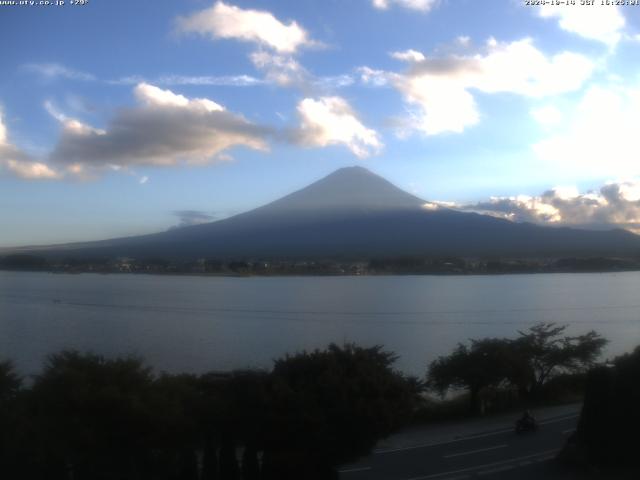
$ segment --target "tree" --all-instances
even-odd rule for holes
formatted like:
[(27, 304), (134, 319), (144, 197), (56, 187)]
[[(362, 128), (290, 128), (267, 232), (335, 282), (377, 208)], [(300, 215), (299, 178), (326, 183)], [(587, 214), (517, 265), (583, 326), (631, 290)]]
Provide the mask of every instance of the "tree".
[(201, 413), (204, 402), (200, 387), (199, 379), (196, 375), (184, 374), (171, 375), (164, 372), (153, 381), (144, 400), (146, 404), (146, 417), (152, 420), (154, 435), (142, 448), (149, 448), (153, 450), (155, 457), (159, 457), (163, 460), (154, 466), (154, 478), (177, 478), (185, 480), (198, 479), (198, 470), (196, 452), (204, 443), (203, 423)]
[(369, 453), (378, 440), (388, 435), (401, 425), (412, 412), (417, 400), (416, 386), (391, 367), (396, 359), (394, 353), (383, 351), (381, 347), (361, 348), (351, 344), (340, 346), (332, 344), (326, 350), (300, 353), (277, 360), (271, 378), (269, 389), (269, 416), (264, 438), (263, 479), (313, 479), (338, 478), (333, 467)]
[(239, 478), (241, 472), (236, 455), (236, 447), (242, 447), (242, 479), (251, 480), (259, 477), (259, 464), (257, 455), (263, 444), (263, 430), (265, 423), (267, 403), (267, 385), (269, 376), (266, 372), (246, 370), (223, 374), (217, 373), (208, 373), (201, 376), (199, 381), (205, 403), (200, 416), (201, 422), (205, 427), (205, 478), (214, 478), (214, 472), (218, 472), (222, 480), (233, 480)]
[(15, 397), (20, 389), (22, 382), (21, 378), (16, 373), (12, 362), (8, 361), (0, 362), (0, 406)]
[(11, 476), (12, 473), (18, 473), (20, 464), (17, 460), (17, 455), (15, 447), (17, 436), (21, 429), (18, 420), (17, 412), (19, 405), (19, 395), (21, 392), (22, 380), (15, 371), (13, 364), (9, 361), (0, 362), (0, 476), (7, 475)]
[(472, 413), (480, 413), (480, 393), (485, 388), (499, 385), (509, 377), (510, 371), (511, 342), (506, 339), (489, 338), (478, 340), (471, 340), (470, 347), (460, 343), (451, 354), (439, 357), (430, 364), (427, 379), (427, 386), (443, 395), (451, 388), (463, 388), (469, 390), (470, 400), (469, 406)]
[(33, 255), (19, 254), (12, 254), (0, 259), (0, 267), (12, 270), (37, 270), (46, 268), (48, 264), (45, 258)]
[(607, 341), (594, 331), (578, 336), (562, 336), (567, 326), (558, 326), (553, 323), (539, 323), (525, 332), (519, 332), (520, 336), (516, 340), (491, 338), (471, 340), (470, 345), (459, 344), (451, 354), (439, 357), (431, 363), (427, 375), (427, 386), (443, 395), (451, 388), (468, 389), (470, 397), (470, 409), (474, 414), (480, 411), (480, 393), (484, 388), (506, 385), (517, 387), (520, 394), (527, 399), (535, 398), (541, 388), (552, 378), (561, 373), (579, 373), (585, 371), (595, 363)]
[(49, 356), (42, 373), (36, 377), (30, 393), (30, 416), (33, 427), (34, 460), (29, 467), (40, 470), (45, 478), (66, 478), (71, 475), (78, 480), (87, 479), (130, 478), (133, 471), (145, 471), (152, 455), (151, 446), (157, 435), (157, 426), (149, 408), (153, 377), (149, 368), (145, 367), (140, 360), (133, 358), (109, 360), (97, 355), (79, 353), (72, 350)]
[[(584, 402), (576, 433), (565, 450), (565, 458), (581, 458), (600, 467), (612, 467), (617, 470), (630, 467), (636, 475), (627, 478), (638, 478), (638, 432), (640, 428), (640, 381), (640, 347), (636, 347), (635, 351), (616, 358), (609, 364), (591, 369), (587, 376), (587, 383)], [(606, 477), (606, 469), (602, 476)]]
[(563, 336), (567, 326), (560, 326), (554, 323), (538, 323), (525, 332), (519, 331), (520, 337), (513, 342), (514, 361), (518, 368), (511, 377), (511, 381), (518, 386), (521, 392), (530, 397), (535, 397), (545, 383), (559, 373), (576, 373), (583, 372), (594, 365), (608, 341), (592, 330), (581, 336)]

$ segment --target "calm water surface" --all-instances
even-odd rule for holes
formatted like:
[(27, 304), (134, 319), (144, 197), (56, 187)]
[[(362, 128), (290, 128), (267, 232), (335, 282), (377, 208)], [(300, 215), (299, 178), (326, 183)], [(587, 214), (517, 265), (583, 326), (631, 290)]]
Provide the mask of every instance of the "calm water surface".
[(540, 321), (552, 321), (570, 325), (570, 333), (577, 334), (595, 329), (611, 341), (606, 355), (620, 354), (640, 344), (640, 273), (507, 275), (503, 276), (424, 276), (247, 278), (171, 276), (22, 273), (0, 271), (0, 358), (12, 358), (22, 373), (37, 373), (46, 355), (68, 347), (107, 355), (138, 354), (159, 370), (199, 372), (249, 367), (271, 367), (273, 359), (287, 352), (323, 347), (332, 342), (352, 341), (364, 346), (381, 344), (401, 355), (396, 367), (413, 374), (423, 374), (429, 361), (453, 348), (457, 342), (485, 336), (510, 336)]

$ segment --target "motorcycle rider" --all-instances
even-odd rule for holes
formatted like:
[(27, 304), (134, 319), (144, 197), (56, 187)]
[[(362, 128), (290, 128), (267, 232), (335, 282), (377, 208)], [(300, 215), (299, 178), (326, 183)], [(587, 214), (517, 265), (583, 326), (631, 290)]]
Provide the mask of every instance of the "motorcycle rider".
[(537, 422), (535, 418), (528, 408), (523, 414), (521, 418), (517, 422), (517, 427), (522, 430), (530, 430), (528, 429), (535, 430), (537, 427)]

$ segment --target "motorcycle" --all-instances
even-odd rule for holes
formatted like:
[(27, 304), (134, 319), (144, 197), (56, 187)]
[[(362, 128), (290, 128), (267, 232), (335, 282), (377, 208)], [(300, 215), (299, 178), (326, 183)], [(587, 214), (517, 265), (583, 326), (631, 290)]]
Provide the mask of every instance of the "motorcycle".
[(515, 428), (516, 433), (534, 432), (538, 430), (538, 424), (536, 420), (532, 417), (524, 417), (519, 419), (516, 423)]

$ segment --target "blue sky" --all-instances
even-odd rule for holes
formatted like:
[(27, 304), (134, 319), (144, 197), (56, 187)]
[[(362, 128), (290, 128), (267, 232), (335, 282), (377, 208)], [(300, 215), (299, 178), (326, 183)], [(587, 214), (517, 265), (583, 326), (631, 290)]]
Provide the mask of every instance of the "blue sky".
[(640, 112), (640, 6), (592, 6), (532, 7), (519, 0), (404, 0), (204, 1), (90, 0), (84, 5), (43, 6), (35, 5), (0, 6), (0, 132), (0, 246), (89, 240), (163, 230), (178, 224), (222, 218), (263, 204), (347, 165), (363, 165), (430, 202), (429, 207), (451, 206), (523, 221), (600, 227), (614, 225), (637, 230), (640, 220), (640, 164), (637, 155), (637, 122)]

